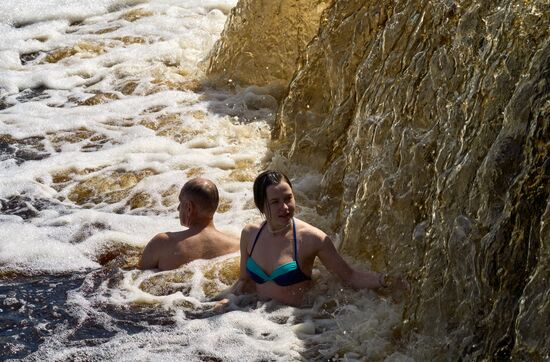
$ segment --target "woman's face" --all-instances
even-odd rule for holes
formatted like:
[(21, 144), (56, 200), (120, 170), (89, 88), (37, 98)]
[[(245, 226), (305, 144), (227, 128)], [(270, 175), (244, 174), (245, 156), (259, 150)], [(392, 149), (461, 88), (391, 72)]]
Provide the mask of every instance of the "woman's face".
[(279, 184), (268, 186), (266, 190), (266, 198), (265, 213), (268, 220), (272, 226), (283, 225), (288, 224), (294, 215), (296, 205), (292, 190), (289, 184), (282, 180)]

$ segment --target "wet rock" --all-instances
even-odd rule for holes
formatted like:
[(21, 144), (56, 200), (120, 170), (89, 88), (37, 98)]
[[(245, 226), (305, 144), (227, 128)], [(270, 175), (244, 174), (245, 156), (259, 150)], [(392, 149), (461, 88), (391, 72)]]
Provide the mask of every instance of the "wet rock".
[(130, 245), (114, 241), (113, 241), (102, 248), (96, 256), (97, 262), (103, 266), (120, 268), (125, 270), (137, 268), (138, 267), (140, 258), (143, 251), (143, 248)]
[(8, 108), (14, 105), (8, 102), (7, 103), (6, 97), (2, 97), (1, 99), (0, 97), (0, 110), (3, 110)]
[(241, 85), (276, 83), (288, 83), (295, 69), (300, 55), (309, 41), (313, 38), (318, 28), (322, 11), (333, 1), (327, 0), (304, 1), (288, 0), (273, 2), (269, 1), (259, 2), (251, 0), (245, 0), (238, 3), (236, 7), (232, 9), (230, 19), (224, 30), (221, 41), (217, 43), (208, 64), (208, 73), (211, 78), (222, 84), (229, 84), (235, 82)]
[(60, 206), (48, 199), (37, 199), (22, 195), (15, 195), (5, 199), (0, 199), (0, 213), (6, 215), (15, 215), (20, 217), (25, 220), (31, 219), (37, 217), (42, 210), (57, 208)]
[(22, 54), (20, 56), (20, 60), (22, 65), (26, 65), (26, 64), (35, 60), (43, 53), (39, 52), (30, 52), (32, 53), (28, 53)]
[(42, 86), (40, 87), (26, 89), (20, 92), (16, 99), (20, 102), (23, 103), (31, 101), (36, 101), (40, 100), (47, 99), (50, 97), (46, 92), (47, 88)]
[(15, 139), (8, 135), (0, 135), (0, 161), (11, 159), (14, 159), (17, 165), (19, 165), (26, 161), (39, 160), (49, 157), (49, 153), (43, 152), (44, 148), (42, 143), (43, 137), (32, 137), (21, 139)]
[[(235, 81), (265, 85), (275, 78), (288, 80), (288, 94), (279, 104), (273, 137), (277, 158), (273, 163), (285, 167), (292, 178), (307, 173), (323, 174), (318, 193), (312, 197), (317, 210), (333, 223), (331, 232), (339, 234), (344, 252), (365, 258), (376, 269), (405, 270), (416, 283), (405, 316), (410, 322), (402, 331), (429, 336), (430, 346), (418, 346), (417, 358), (465, 360), (545, 360), (550, 354), (550, 305), (545, 284), (550, 276), (549, 234), (550, 172), (550, 34), (550, 14), (547, 2), (540, 0), (519, 3), (510, 0), (494, 2), (370, 1), (336, 1), (321, 14), (321, 21), (304, 17), (312, 27), (318, 25), (317, 34), (301, 52), (298, 62), (281, 62), (286, 78), (275, 72), (259, 75), (255, 64), (273, 54), (269, 48), (226, 47), (233, 34), (239, 34), (244, 45), (257, 34), (249, 30), (263, 25), (263, 32), (274, 34), (279, 48), (294, 43), (269, 25), (277, 23), (285, 6), (271, 10), (271, 22), (259, 22), (256, 15), (270, 10), (259, 3), (242, 1), (233, 14), (211, 61), (211, 68), (222, 69)], [(241, 70), (249, 71), (253, 81), (239, 74)]]

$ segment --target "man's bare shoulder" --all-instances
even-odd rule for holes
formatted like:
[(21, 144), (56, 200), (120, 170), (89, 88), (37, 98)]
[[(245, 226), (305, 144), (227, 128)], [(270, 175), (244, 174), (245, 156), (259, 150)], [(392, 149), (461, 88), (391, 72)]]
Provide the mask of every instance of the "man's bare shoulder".
[(144, 253), (149, 252), (153, 252), (158, 253), (159, 258), (165, 257), (167, 253), (171, 253), (175, 248), (179, 248), (186, 247), (188, 238), (186, 232), (161, 232), (153, 237), (148, 243), (145, 248)]
[(239, 241), (239, 240), (236, 236), (228, 234), (223, 232), (219, 232), (219, 237), (222, 243), (223, 243), (229, 246), (233, 246), (236, 245), (238, 249)]
[(153, 237), (148, 244), (152, 244), (154, 246), (166, 246), (167, 244), (174, 243), (186, 239), (186, 236), (184, 232), (161, 232)]
[(240, 243), (239, 244), (239, 239), (234, 236), (221, 232), (219, 232), (219, 236), (218, 240), (219, 250), (218, 252), (220, 255), (232, 253), (238, 251)]
[(215, 229), (209, 229), (180, 240), (173, 243), (175, 247), (181, 254), (186, 256), (189, 261), (197, 259), (209, 259), (234, 252), (239, 249), (239, 243), (237, 239)]
[(149, 242), (149, 243), (158, 244), (169, 241), (170, 239), (169, 232), (163, 232), (155, 235)]
[(188, 238), (188, 240), (195, 242), (207, 243), (210, 244), (223, 246), (224, 245), (237, 245), (237, 247), (239, 243), (239, 239), (237, 237), (216, 229), (212, 229), (206, 230), (200, 233)]
[(159, 260), (165, 246), (169, 244), (170, 236), (166, 233), (159, 233), (152, 238), (146, 245), (143, 251), (139, 264), (141, 269), (150, 269), (159, 267)]

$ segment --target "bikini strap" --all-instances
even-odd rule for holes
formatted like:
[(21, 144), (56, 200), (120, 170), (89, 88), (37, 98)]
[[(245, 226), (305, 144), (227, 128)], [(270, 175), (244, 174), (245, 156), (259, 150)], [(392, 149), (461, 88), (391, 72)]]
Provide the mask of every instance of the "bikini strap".
[(260, 234), (265, 225), (266, 225), (267, 221), (264, 223), (263, 223), (258, 232), (253, 243), (252, 249), (248, 255), (250, 257), (255, 247), (256, 243), (258, 240)]
[(295, 256), (294, 254), (294, 259), (299, 269), (298, 256), (298, 252), (297, 239), (297, 235), (295, 223), (295, 221), (292, 217), (293, 230), (294, 242), (294, 250)]

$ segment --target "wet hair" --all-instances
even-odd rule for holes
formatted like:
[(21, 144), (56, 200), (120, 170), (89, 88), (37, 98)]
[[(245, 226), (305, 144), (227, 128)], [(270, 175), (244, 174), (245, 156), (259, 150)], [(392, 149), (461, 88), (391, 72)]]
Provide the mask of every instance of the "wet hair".
[(194, 178), (185, 183), (181, 190), (185, 195), (199, 206), (199, 212), (212, 215), (216, 212), (219, 202), (219, 195), (217, 187), (212, 181), (201, 178)]
[(281, 172), (272, 170), (266, 170), (257, 176), (254, 182), (253, 187), (254, 201), (256, 206), (261, 213), (265, 215), (265, 207), (267, 195), (267, 188), (272, 185), (278, 185), (283, 181), (287, 183), (292, 189), (292, 185), (289, 179), (286, 175)]

